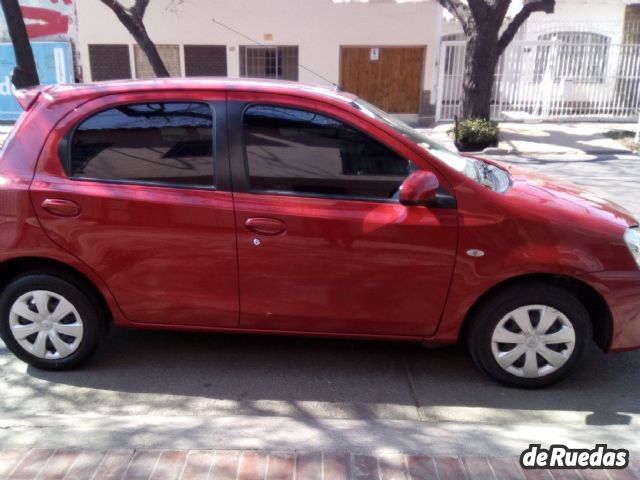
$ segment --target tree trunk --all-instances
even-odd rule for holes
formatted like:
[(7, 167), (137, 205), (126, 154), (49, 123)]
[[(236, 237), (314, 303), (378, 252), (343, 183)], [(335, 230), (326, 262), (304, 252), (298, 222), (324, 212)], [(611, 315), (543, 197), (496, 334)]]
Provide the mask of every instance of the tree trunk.
[(497, 51), (497, 27), (493, 32), (475, 32), (468, 38), (466, 50), (461, 114), (463, 119), (474, 118), (490, 119), (492, 91), (495, 70), (499, 59)]
[(36, 86), (40, 84), (39, 78), (33, 53), (18, 0), (2, 0), (2, 7), (15, 54), (16, 60), (16, 67), (14, 68), (11, 80), (14, 86), (18, 89)]
[(139, 19), (129, 14), (124, 15), (118, 15), (118, 16), (122, 23), (127, 29), (144, 52), (148, 59), (157, 77), (169, 77), (170, 75), (161, 58), (155, 45), (152, 40), (151, 40), (141, 19)]

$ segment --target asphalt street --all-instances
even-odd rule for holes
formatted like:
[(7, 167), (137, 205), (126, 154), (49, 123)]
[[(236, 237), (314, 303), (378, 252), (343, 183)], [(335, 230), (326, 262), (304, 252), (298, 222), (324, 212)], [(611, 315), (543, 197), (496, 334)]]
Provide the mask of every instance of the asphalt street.
[[(66, 372), (47, 372), (25, 366), (0, 345), (0, 447), (24, 446), (105, 448), (126, 447), (231, 448), (389, 450), (409, 452), (516, 454), (533, 441), (567, 443), (575, 447), (603, 443), (640, 452), (640, 351), (606, 356), (594, 347), (576, 374), (563, 383), (544, 390), (531, 391), (500, 387), (476, 370), (466, 352), (461, 347), (427, 348), (414, 344), (250, 336), (114, 330), (97, 356), (84, 368)], [(557, 158), (498, 157), (502, 161), (523, 165), (574, 181), (618, 202), (640, 217), (639, 158), (632, 155), (568, 156)]]

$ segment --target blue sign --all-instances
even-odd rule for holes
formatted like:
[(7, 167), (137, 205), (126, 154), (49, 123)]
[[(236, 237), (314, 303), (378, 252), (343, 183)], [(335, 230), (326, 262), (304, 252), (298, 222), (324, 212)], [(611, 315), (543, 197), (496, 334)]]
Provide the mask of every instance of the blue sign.
[[(60, 83), (70, 83), (74, 81), (70, 45), (66, 42), (31, 42), (41, 85)], [(15, 89), (11, 83), (11, 77), (15, 64), (14, 47), (10, 44), (0, 44), (0, 120), (16, 120), (23, 111), (14, 96)]]

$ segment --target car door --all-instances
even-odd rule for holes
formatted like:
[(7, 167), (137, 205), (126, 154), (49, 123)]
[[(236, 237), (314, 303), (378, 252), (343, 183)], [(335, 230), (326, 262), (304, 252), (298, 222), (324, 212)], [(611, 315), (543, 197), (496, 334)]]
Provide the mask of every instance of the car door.
[(454, 201), (431, 207), (405, 207), (395, 199), (399, 185), (414, 168), (425, 167), (414, 153), (355, 113), (320, 102), (309, 103), (295, 97), (229, 92), (231, 158), (238, 245), (241, 327), (251, 329), (345, 334), (400, 336), (429, 336), (436, 330), (452, 277), (457, 235), (457, 215)]
[(226, 95), (222, 92), (157, 92), (106, 96), (90, 101), (71, 113), (56, 127), (39, 161), (30, 192), (39, 220), (52, 240), (95, 270), (105, 281), (129, 321), (143, 324), (210, 327), (238, 327), (237, 261), (235, 231), (226, 144)]

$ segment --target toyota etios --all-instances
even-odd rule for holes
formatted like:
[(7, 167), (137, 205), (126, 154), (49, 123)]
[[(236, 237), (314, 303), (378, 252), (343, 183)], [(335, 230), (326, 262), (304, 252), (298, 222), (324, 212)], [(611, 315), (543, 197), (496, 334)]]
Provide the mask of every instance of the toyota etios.
[(370, 338), (445, 343), (465, 341), (477, 365), (494, 379), (515, 386), (536, 387), (558, 381), (576, 367), (591, 341), (607, 352), (640, 347), (640, 234), (637, 221), (624, 209), (572, 185), (494, 162), (450, 152), (401, 122), (352, 95), (295, 83), (256, 81), (164, 79), (47, 87), (17, 92), (24, 112), (2, 150), (0, 163), (0, 333), (8, 348), (19, 358), (38, 368), (61, 369), (75, 366), (91, 357), (111, 323), (125, 327)]

